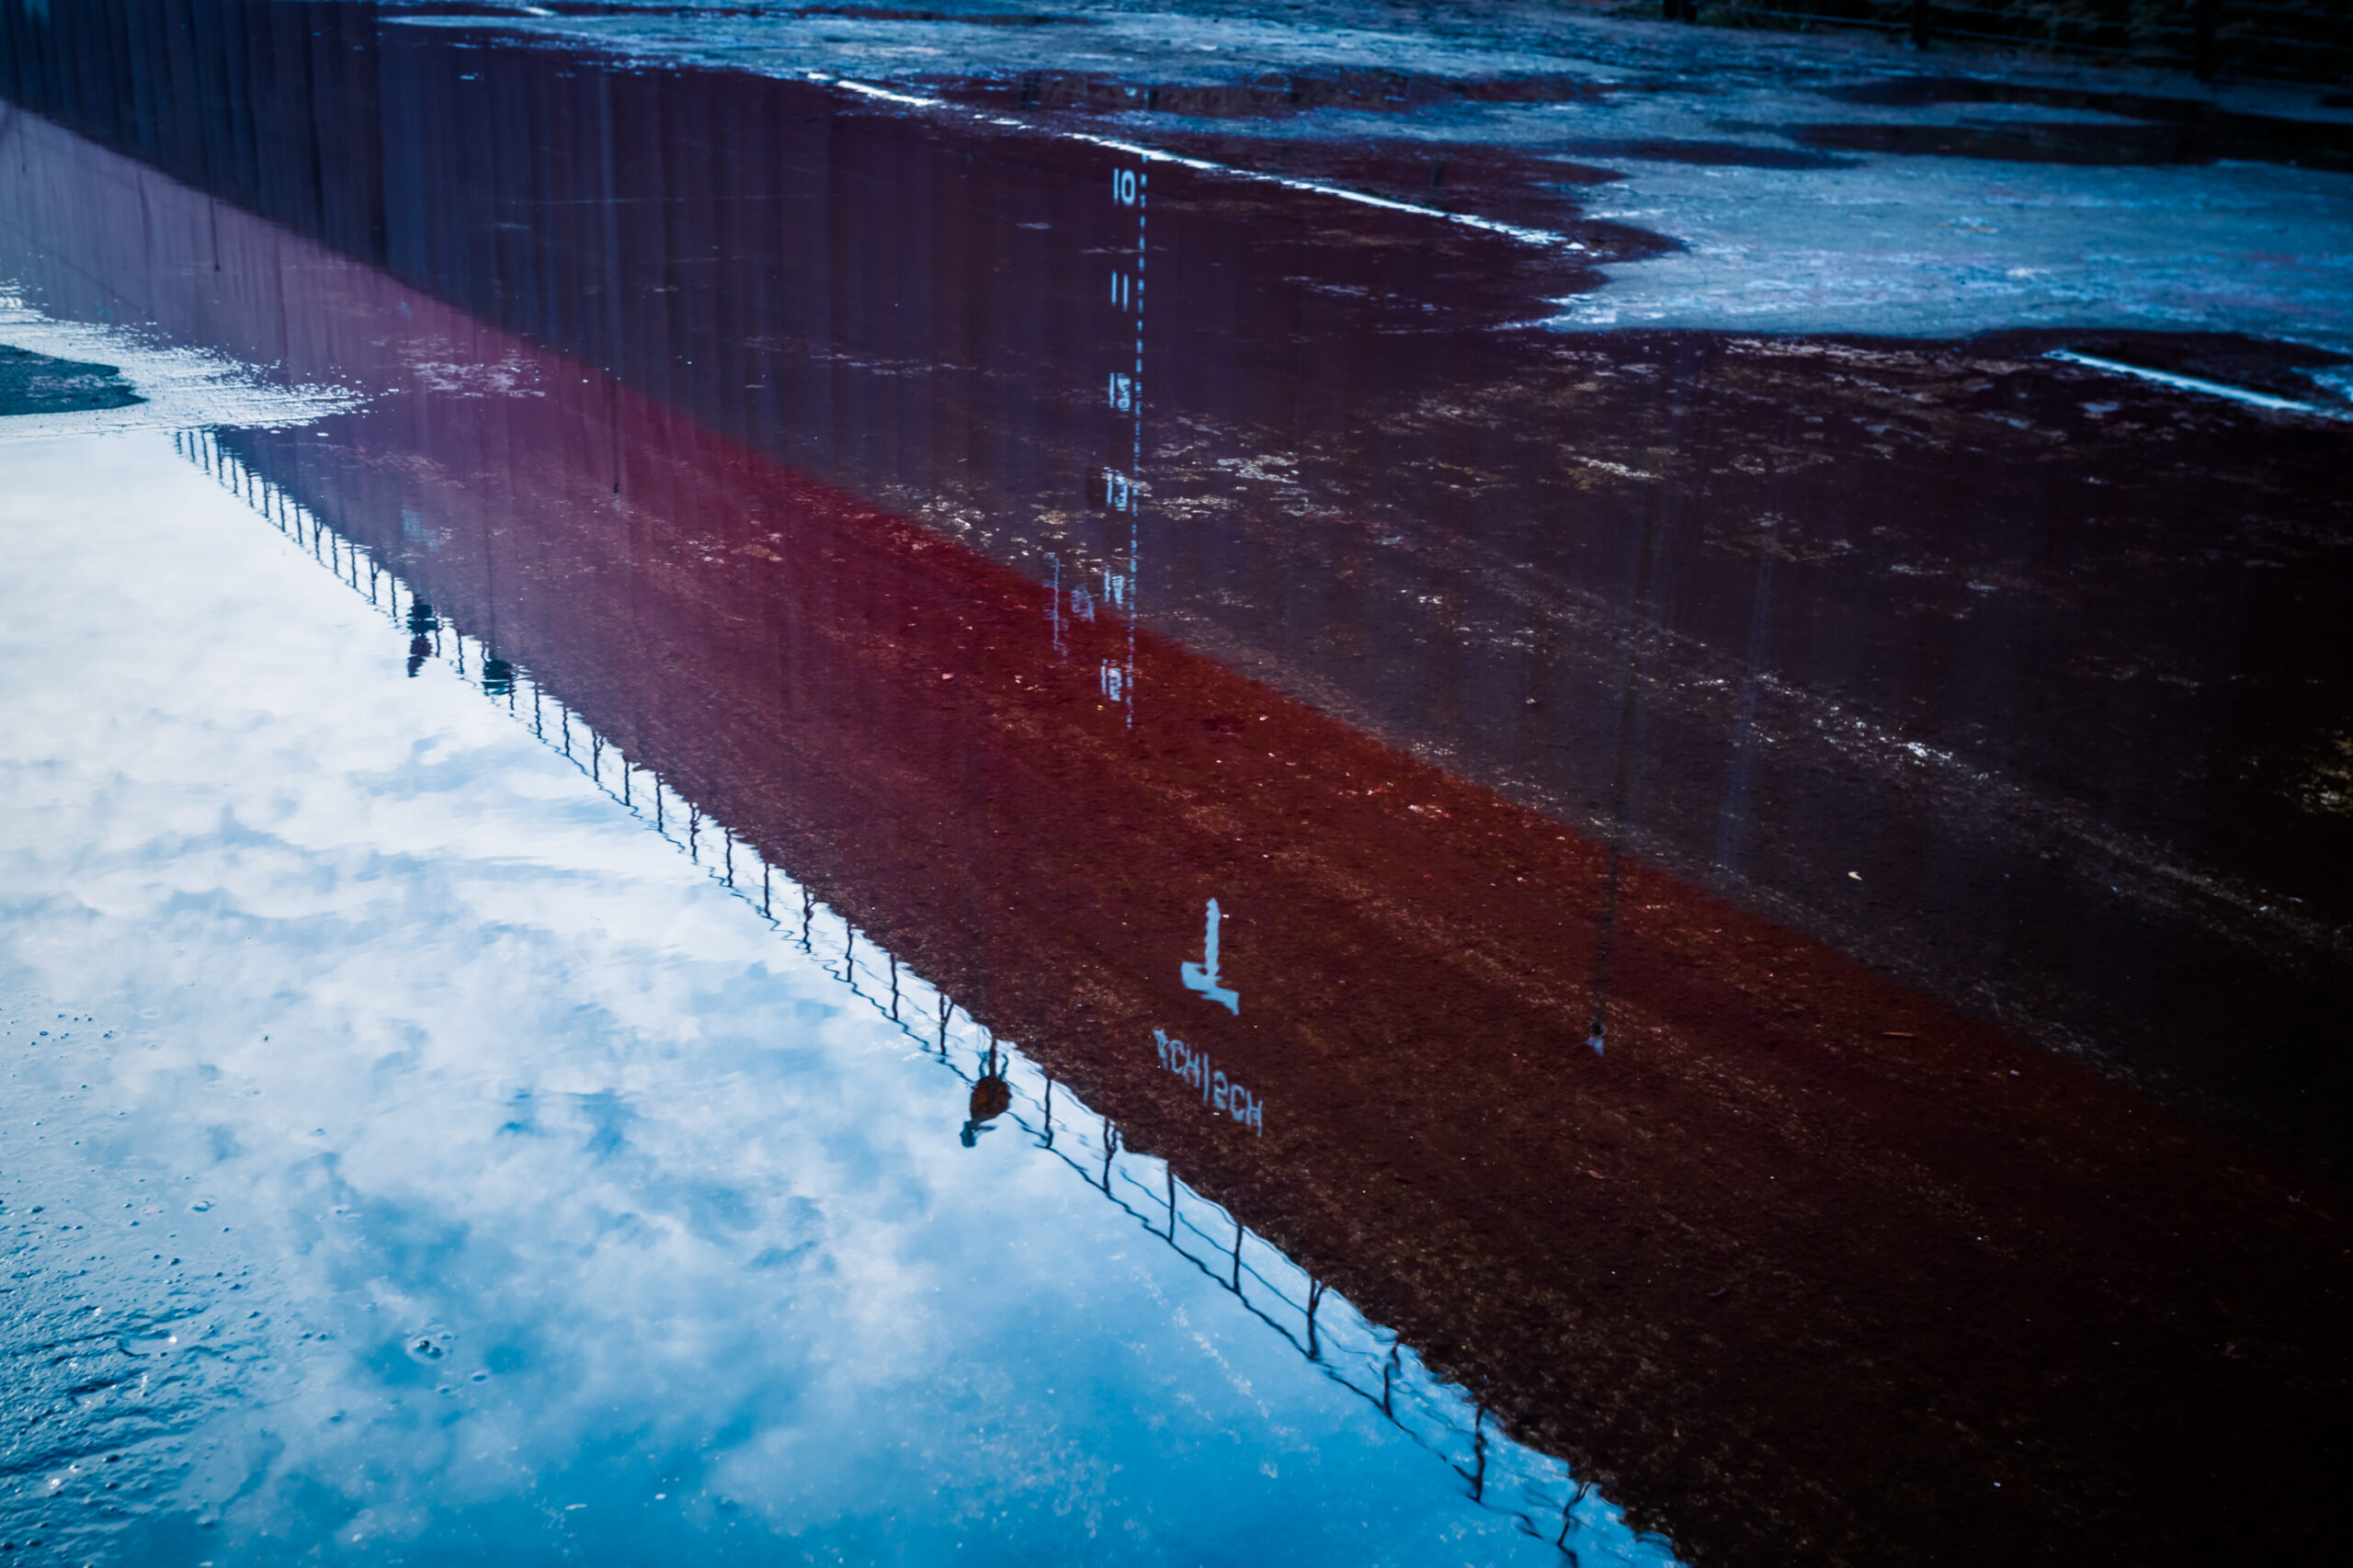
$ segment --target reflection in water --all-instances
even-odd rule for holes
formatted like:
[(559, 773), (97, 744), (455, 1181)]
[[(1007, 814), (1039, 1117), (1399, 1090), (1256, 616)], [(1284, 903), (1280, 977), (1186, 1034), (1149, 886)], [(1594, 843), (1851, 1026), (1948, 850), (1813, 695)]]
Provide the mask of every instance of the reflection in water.
[(1198, 962), (1188, 960), (1179, 965), (1180, 980), (1185, 988), (1226, 1009), (1229, 1014), (1238, 1015), (1240, 1010), (1239, 993), (1220, 983), (1219, 954), (1221, 914), (1217, 901), (1213, 898), (1207, 903), (1202, 960)]
[[(1458, 1471), (1478, 1502), (1515, 1516), (1527, 1529), (1590, 1562), (1672, 1562), (1664, 1539), (1635, 1536), (1618, 1509), (1554, 1460), (1502, 1437), (1476, 1400), (1430, 1376), (1415, 1352), (1222, 1209), (1178, 1178), (1172, 1165), (1124, 1147), (1117, 1126), (987, 1028), (721, 824), (608, 742), (530, 676), (438, 616), (386, 562), (349, 540), (203, 430), (176, 435), (174, 448), (256, 509), (394, 624), (415, 632), (406, 670), (413, 678), (426, 657), (443, 657), (461, 677), (476, 669), (483, 693), (768, 921), (843, 984), (970, 1085), (969, 1113), (958, 1138), (968, 1148), (1003, 1117), (1228, 1291), (1260, 1322)], [(1207, 967), (1214, 982), (1216, 915), (1212, 900)]]
[[(205, 97), (171, 62), (186, 25), (151, 0), (108, 0), (119, 28), (137, 92), (95, 95), (28, 29), (8, 62), (16, 98), (627, 385), (638, 396), (1051, 583), (1050, 630), (1119, 607), (1303, 699), (2047, 1045), (2104, 1061), (2313, 1159), (2344, 1157), (2343, 1075), (2312, 1046), (2340, 1017), (2349, 983), (2325, 931), (2344, 920), (2353, 845), (2336, 813), (2294, 809), (2334, 767), (2347, 683), (2316, 613), (2345, 565), (2325, 543), (2336, 439), (2199, 411), (2042, 361), (2042, 338), (1974, 350), (1495, 331), (1594, 274), (1515, 237), (1164, 162), (1056, 133), (1051, 116), (932, 116), (898, 95), (687, 68), (654, 72), (341, 4), (269, 8), (335, 47), (299, 47), (222, 0), (201, 0), (202, 33), (269, 94)], [(426, 357), (438, 385), (494, 392), (509, 368)], [(1137, 701), (1125, 649), (1104, 646), (1093, 674), (1107, 700)], [(256, 362), (342, 347), (287, 344), (256, 322)], [(607, 486), (627, 478), (608, 407)], [(1151, 385), (1142, 369), (1145, 271), (1151, 278)], [(2233, 998), (2271, 998), (2258, 1029)]]
[[(199, 0), (207, 36), (268, 95), (206, 97), (172, 62), (184, 27), (152, 0), (107, 0), (120, 28), (75, 46), (139, 62), (128, 98), (90, 94), (28, 33), (5, 86), (18, 100), (593, 370), (673, 415), (971, 546), (1049, 588), (1047, 635), (1124, 613), (1398, 745), (2058, 1051), (2100, 1061), (2311, 1161), (2344, 1159), (2346, 1077), (2323, 1048), (2353, 989), (2328, 933), (2353, 913), (2353, 838), (2342, 812), (2306, 809), (2332, 775), (2349, 681), (2318, 607), (2344, 588), (2335, 433), (2260, 420), (2042, 359), (2045, 347), (2109, 350), (2084, 334), (2026, 335), (1970, 348), (1498, 330), (1597, 278), (1582, 254), (1055, 135), (1052, 115), (944, 115), (818, 82), (647, 69), (349, 5), (273, 6), (333, 49), (244, 25), (230, 0)], [(333, 366), (355, 348), (246, 320), (248, 358)], [(514, 369), (416, 347), (426, 385), (494, 396)], [(1095, 689), (1121, 707), (1150, 701), (1116, 642), (1091, 653)], [(596, 442), (610, 494), (627, 488), (625, 403), (608, 403)], [(1562, 198), (1561, 232), (1604, 243)], [(1149, 271), (1149, 386), (1137, 365)], [(223, 265), (190, 233), (192, 277)]]
[[(1138, 1244), (1161, 1218), (1166, 1169), (1119, 1155), (1109, 1175), (1141, 1220), (1102, 1200), (1100, 1139), (1058, 1087), (1005, 1063), (1028, 1134), (958, 1150), (951, 1136), (965, 1093), (886, 1018), (889, 969), (864, 937), (815, 916), (808, 959), (725, 894), (726, 837), (667, 798), (674, 840), (714, 874), (697, 878), (515, 726), (526, 707), (476, 696), (485, 650), (443, 616), (444, 659), (414, 682), (398, 672), (408, 595), (379, 578), (381, 620), (326, 585), (153, 437), (17, 451), (4, 517), (14, 613), (0, 645), (7, 787), (0, 1022), (9, 1050), (0, 1233), (9, 1261), (6, 1416), (20, 1483), (0, 1494), (0, 1537), (37, 1560), (173, 1563), (304, 1561), (326, 1545), (438, 1562), (842, 1560), (1074, 1557), (1192, 1562), (1273, 1548), (1302, 1561), (1557, 1560), (1324, 1372), (1394, 1346), (1346, 1315), (1252, 1239), (1230, 1278), (1231, 1222), (1180, 1190), (1176, 1247)], [(1318, 1368), (1264, 1325), (1280, 1290), (1334, 1331)], [(306, 528), (322, 566), (365, 585), (366, 558)], [(983, 1056), (983, 1031), (949, 1008), (944, 1046), (959, 1063)], [(938, 1004), (901, 971), (902, 1016)]]
[(2348, 678), (2327, 610), (2343, 596), (2341, 435), (2085, 381), (2025, 341), (1962, 348), (1502, 332), (1540, 292), (1592, 281), (1480, 232), (1154, 165), (1149, 405), (1134, 380), (1125, 155), (798, 83), (650, 71), (330, 7), (289, 7), (339, 40), (318, 51), (224, 29), (282, 92), (218, 103), (152, 72), (127, 108), (24, 66), (9, 140), (7, 266), (56, 311), (104, 311), (373, 399), (305, 431), (206, 437), (197, 454), (381, 600), (419, 675), (438, 653), (807, 946), (966, 1080), (936, 1131), (967, 1170), (1030, 1137), (1386, 1411), (1415, 1408), (1415, 1364), (1360, 1322), (1390, 1324), (1459, 1389), (1437, 1443), (1472, 1489), (1530, 1520), (1595, 1499), (1500, 1481), (1550, 1451), (1704, 1558), (1845, 1562), (2196, 1560), (2305, 1546), (2342, 1415), (2344, 1239), (2330, 1189), (1996, 1027), (2131, 1067), (2318, 1164), (2342, 1150), (2346, 822), (2328, 796)]
[(406, 616), (407, 629), (411, 635), (406, 669), (407, 675), (413, 678), (418, 675), (427, 660), (435, 655), (435, 640), (440, 626), (430, 606), (420, 601), (414, 601)]
[(972, 1086), (969, 1115), (960, 1137), (966, 1147), (975, 1146), (978, 1133), (988, 1130), (988, 1125), (1011, 1107), (1011, 1093), (1002, 1074), (1002, 1067), (993, 1048)]

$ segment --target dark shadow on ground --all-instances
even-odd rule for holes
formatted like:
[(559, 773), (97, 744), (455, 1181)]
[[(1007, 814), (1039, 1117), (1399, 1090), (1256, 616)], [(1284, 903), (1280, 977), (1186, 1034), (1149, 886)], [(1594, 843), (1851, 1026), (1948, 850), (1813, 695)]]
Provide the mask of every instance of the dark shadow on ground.
[(1882, 79), (1829, 90), (1823, 96), (1859, 106), (1914, 108), (1941, 104), (2017, 105), (2109, 114), (2144, 123), (2108, 125), (2070, 121), (1967, 127), (1832, 124), (1798, 127), (1790, 134), (1807, 145), (1837, 151), (1947, 155), (2013, 161), (2094, 165), (2200, 165), (2236, 160), (2342, 171), (2353, 167), (2353, 125), (2327, 119), (2310, 120), (2228, 110), (2198, 99), (1957, 77), (1910, 76)]
[(146, 401), (125, 382), (115, 367), (61, 359), (0, 344), (0, 416), (100, 410), (127, 406)]

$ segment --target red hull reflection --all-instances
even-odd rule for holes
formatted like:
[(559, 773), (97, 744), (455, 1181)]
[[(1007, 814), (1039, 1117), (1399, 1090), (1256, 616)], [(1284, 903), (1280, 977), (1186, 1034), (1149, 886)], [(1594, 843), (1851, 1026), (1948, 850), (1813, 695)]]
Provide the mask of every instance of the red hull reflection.
[[(1116, 1119), (1121, 1130), (1399, 1331), (1529, 1439), (1564, 1454), (1702, 1561), (2178, 1560), (2281, 1544), (2333, 1459), (2347, 1269), (2342, 1225), (2282, 1171), (1919, 994), (1099, 608), (1090, 621), (1031, 577), (729, 439), (610, 379), (29, 121), (50, 167), (74, 170), (79, 223), (43, 240), (182, 337), (246, 351), (273, 342), (296, 378), (330, 367), (378, 394), (368, 410), (314, 430), (232, 437), (243, 457), (411, 577), (412, 585)], [(1105, 667), (1133, 673), (1133, 710), (1107, 690)]]

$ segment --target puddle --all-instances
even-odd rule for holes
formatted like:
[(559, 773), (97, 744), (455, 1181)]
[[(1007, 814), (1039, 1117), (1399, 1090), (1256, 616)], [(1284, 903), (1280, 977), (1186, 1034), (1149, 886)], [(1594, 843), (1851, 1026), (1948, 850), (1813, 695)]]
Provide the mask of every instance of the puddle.
[[(1854, 104), (1894, 108), (1948, 105), (1996, 105), (2088, 112), (2107, 119), (2106, 125), (2077, 125), (2072, 129), (2096, 138), (2103, 132), (2120, 137), (2118, 161), (2200, 162), (2227, 157), (2340, 168), (2353, 153), (2353, 125), (2333, 118), (2304, 119), (2237, 110), (2203, 99), (2049, 84), (1958, 77), (1900, 76), (1830, 88), (1824, 96)], [(2029, 126), (2023, 131), (2062, 133), (2061, 127)], [(2160, 127), (2173, 128), (2170, 142), (2158, 140)], [(2118, 120), (2143, 122), (2140, 125), (2117, 125)]]
[[(811, 1542), (835, 1550), (1385, 1560), (2073, 1560), (2295, 1549), (2342, 1360), (2346, 833), (2342, 357), (2254, 337), (2120, 329), (2092, 312), (1948, 339), (1557, 329), (1560, 313), (1681, 254), (1613, 210), (1618, 156), (1709, 178), (1849, 174), (1631, 138), (1505, 151), (1307, 140), (1283, 156), (894, 85), (755, 76), (322, 7), (303, 93), (9, 110), (0, 251), (26, 332), (199, 357), (300, 403), (298, 418), (212, 412), (14, 444), (58, 499), (16, 519), (40, 605), (7, 656), (88, 666), (17, 721), (20, 881), (68, 957), (12, 949), (17, 991), (105, 996), (126, 1042), (40, 1045), (32, 1168), (94, 1216), (93, 1177), (201, 1188), (206, 1254), (90, 1256), (191, 1319), (251, 1289), (250, 1354), (161, 1358), (143, 1328), (103, 1342), (208, 1379), (123, 1447), (213, 1431), (239, 1459), (153, 1475), (153, 1531), (210, 1516), (233, 1539), (551, 1541), (625, 1495), (636, 1512), (595, 1551), (713, 1561)], [(40, 518), (81, 506), (107, 517), (103, 571)], [(291, 1458), (265, 1454), (243, 1409), (301, 1413)], [(2016, 216), (1965, 208), (1951, 243), (1980, 244)]]

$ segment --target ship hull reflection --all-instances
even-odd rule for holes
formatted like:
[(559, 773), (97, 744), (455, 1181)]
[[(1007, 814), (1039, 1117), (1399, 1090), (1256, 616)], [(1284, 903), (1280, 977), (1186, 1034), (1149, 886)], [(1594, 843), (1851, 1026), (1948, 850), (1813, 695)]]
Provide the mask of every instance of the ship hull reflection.
[[(374, 402), (308, 430), (224, 436), (222, 447), (559, 701), (691, 812), (774, 866), (1112, 1121), (1120, 1146), (1149, 1155), (1414, 1345), (1490, 1419), (1571, 1463), (1700, 1556), (1741, 1561), (2152, 1560), (2297, 1549), (2341, 1424), (2343, 1230), (2288, 1171), (1631, 853), (1629, 834), (1592, 835), (1430, 764), (1133, 619), (1073, 618), (1053, 583), (699, 418), (691, 405), (467, 312), (26, 118), (15, 129), (74, 201), (20, 206), (56, 279), (96, 279), (175, 335), (357, 382)], [(1134, 708), (1106, 689), (1106, 664), (1131, 672)]]
[[(1890, 1454), (1930, 1493), (2036, 1489), (2035, 1474), (1973, 1432), (1984, 1421), (2049, 1465), (2097, 1463), (2126, 1399), (2142, 1431), (2203, 1447), (2218, 1420), (2259, 1431), (2280, 1414), (2270, 1394), (2189, 1347), (2246, 1312), (2313, 1346), (2327, 1312), (2308, 1282), (2328, 1227), (2272, 1196), (2289, 1182), (2103, 1079), (2049, 1058), (1790, 934), (1144, 631), (1131, 655), (1146, 701), (1132, 727), (1095, 677), (1104, 657), (1129, 657), (1126, 628), (1064, 626), (1056, 650), (1041, 585), (921, 528), (776, 465), (554, 357), (481, 329), (456, 346), (474, 362), (516, 366), (542, 397), (472, 400), (409, 392), (315, 431), (229, 436), (226, 445), (472, 626), (654, 776), (1112, 1119), (1120, 1146), (1152, 1155), (1399, 1333), (1517, 1431), (1678, 1532), (1762, 1494), (1813, 1491), (1843, 1535), (1901, 1542), (1919, 1497), (1872, 1492)], [(1222, 975), (1248, 1003), (1232, 1014), (1186, 983), (1210, 899), (1222, 906)], [(2021, 1556), (2047, 1540), (2049, 1517), (2027, 1502), (1985, 1521)], [(598, 458), (618, 405), (629, 483), (616, 498)], [(1596, 1007), (1608, 1013), (1606, 1054), (1586, 1044)], [(2105, 1478), (2120, 1503), (2141, 1489), (2131, 1472)], [(1739, 1484), (1686, 1486), (1704, 1463)], [(2085, 1366), (2084, 1338), (2106, 1337), (2110, 1356)]]

